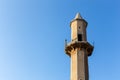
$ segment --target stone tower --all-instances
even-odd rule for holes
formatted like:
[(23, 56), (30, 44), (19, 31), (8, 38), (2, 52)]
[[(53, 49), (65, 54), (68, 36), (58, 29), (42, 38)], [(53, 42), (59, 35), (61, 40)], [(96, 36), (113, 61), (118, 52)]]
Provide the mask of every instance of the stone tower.
[(77, 13), (75, 18), (71, 21), (70, 25), (71, 29), (71, 42), (65, 45), (65, 50), (66, 54), (70, 56), (71, 58), (71, 80), (89, 80), (89, 76), (88, 65), (88, 56), (90, 56), (91, 55), (93, 50), (93, 46), (88, 42), (87, 41), (87, 37), (86, 33), (87, 23), (80, 15), (81, 14)]

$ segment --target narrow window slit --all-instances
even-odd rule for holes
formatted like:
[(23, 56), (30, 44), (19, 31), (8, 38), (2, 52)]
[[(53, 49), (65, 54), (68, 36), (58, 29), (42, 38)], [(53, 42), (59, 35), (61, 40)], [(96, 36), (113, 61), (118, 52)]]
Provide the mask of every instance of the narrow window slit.
[(80, 34), (78, 34), (78, 41), (82, 41), (82, 35)]

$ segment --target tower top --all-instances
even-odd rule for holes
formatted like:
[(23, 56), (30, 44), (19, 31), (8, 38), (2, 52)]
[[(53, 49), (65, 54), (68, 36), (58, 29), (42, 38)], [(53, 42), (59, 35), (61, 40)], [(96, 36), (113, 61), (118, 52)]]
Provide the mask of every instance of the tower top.
[(79, 14), (81, 13), (77, 13), (74, 19), (82, 19), (81, 15)]
[(71, 25), (74, 21), (80, 21), (85, 22), (87, 28), (87, 23), (81, 16), (79, 12), (78, 12), (75, 17), (70, 23), (70, 27)]

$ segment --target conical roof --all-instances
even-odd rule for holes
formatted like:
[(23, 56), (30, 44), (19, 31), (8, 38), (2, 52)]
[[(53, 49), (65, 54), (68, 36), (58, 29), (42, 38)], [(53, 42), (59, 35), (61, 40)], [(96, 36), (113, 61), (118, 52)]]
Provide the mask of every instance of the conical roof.
[(78, 20), (81, 21), (85, 22), (87, 27), (87, 22), (81, 17), (80, 13), (77, 13), (74, 19), (70, 22), (70, 27), (72, 23), (73, 22), (77, 20), (78, 22)]
[(81, 18), (80, 13), (77, 13), (75, 17), (75, 19), (82, 19), (82, 16)]

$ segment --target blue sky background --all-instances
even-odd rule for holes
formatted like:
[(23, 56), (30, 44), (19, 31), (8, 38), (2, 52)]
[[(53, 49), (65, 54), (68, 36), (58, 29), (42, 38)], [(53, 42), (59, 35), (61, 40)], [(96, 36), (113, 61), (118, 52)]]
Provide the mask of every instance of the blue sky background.
[(70, 41), (70, 22), (79, 11), (82, 16), (88, 23), (87, 32), (88, 40), (91, 44), (95, 41), (95, 48), (93, 54), (89, 59), (89, 66), (90, 80), (120, 80), (120, 57), (119, 59), (120, 53), (120, 0), (0, 0), (0, 80), (70, 80), (70, 59), (64, 52), (64, 40), (67, 39)]

